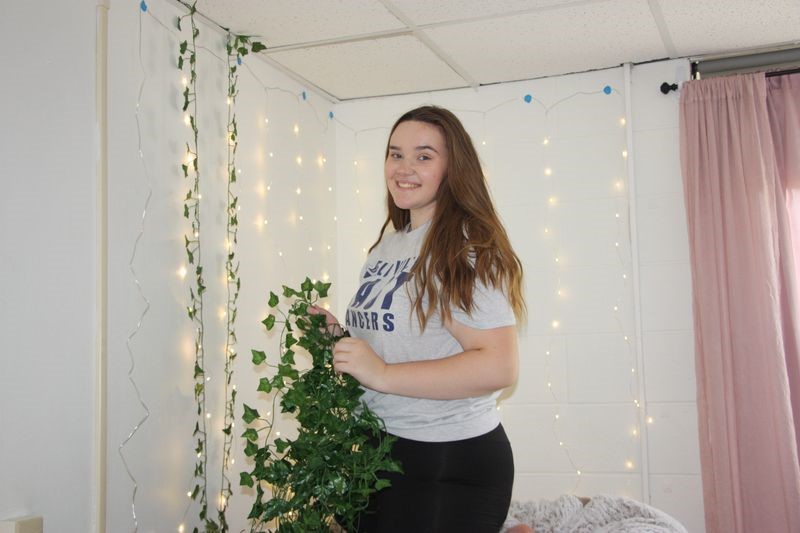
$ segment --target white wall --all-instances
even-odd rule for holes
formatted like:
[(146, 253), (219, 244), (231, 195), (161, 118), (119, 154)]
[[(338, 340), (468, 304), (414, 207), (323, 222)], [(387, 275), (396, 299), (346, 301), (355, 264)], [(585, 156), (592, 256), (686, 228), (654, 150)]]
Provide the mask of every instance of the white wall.
[(72, 2), (49, 2), (45, 10), (40, 3), (20, 2), (5, 3), (0, 21), (0, 62), (5, 70), (0, 88), (0, 291), (0, 368), (0, 520), (30, 513), (43, 516), (46, 529), (80, 533), (90, 530), (92, 478), (92, 379), (95, 348), (96, 248), (95, 85), (95, 1), (83, 0)]
[[(502, 401), (503, 419), (516, 454), (515, 499), (557, 498), (562, 493), (585, 495), (612, 493), (647, 501), (681, 519), (692, 532), (704, 530), (696, 426), (688, 256), (677, 148), (677, 95), (663, 96), (657, 89), (662, 81), (679, 82), (688, 78), (688, 63), (679, 61), (633, 67), (631, 88), (632, 174), (622, 153), (628, 148), (624, 72), (623, 68), (487, 87), (348, 102), (337, 106), (339, 253), (338, 257), (342, 293), (355, 291), (358, 270), (385, 217), (382, 160), (389, 128), (400, 113), (427, 102), (452, 109), (462, 120), (476, 143), (497, 207), (525, 267), (529, 320), (521, 335), (521, 371), (519, 383)], [(641, 331), (643, 350), (639, 355), (637, 331)], [(348, 298), (339, 299), (341, 313)]]
[[(191, 229), (183, 214), (183, 200), (191, 184), (180, 171), (191, 130), (184, 123), (181, 92), (183, 75), (176, 67), (179, 39), (172, 20), (180, 12), (163, 0), (150, 0), (148, 13), (141, 17), (141, 63), (138, 2), (114, 2), (110, 16), (109, 249), (109, 344), (108, 531), (133, 530), (133, 481), (129, 478), (119, 453), (120, 447), (138, 487), (135, 502), (139, 531), (175, 531), (182, 522), (189, 532), (198, 522), (199, 507), (185, 496), (193, 488), (195, 405), (193, 390), (194, 330), (186, 312), (193, 275), (184, 250), (184, 237)], [(233, 465), (229, 474), (235, 492), (226, 515), (233, 531), (245, 528), (254, 492), (239, 488), (239, 471), (253, 468), (243, 455), (242, 403), (268, 411), (266, 396), (256, 394), (259, 375), (252, 367), (250, 350), (256, 348), (277, 356), (277, 336), (265, 334), (263, 324), (270, 289), (279, 293), (283, 284), (297, 286), (305, 276), (335, 280), (334, 175), (333, 127), (329, 129), (331, 104), (309, 91), (303, 101), (302, 87), (250, 56), (240, 69), (237, 111), (240, 143), (237, 156), (238, 178), (233, 189), (241, 204), (237, 254), (242, 284), (236, 326), (238, 342), (233, 381), (238, 387)], [(223, 35), (201, 23), (198, 80), (201, 186), (201, 245), (207, 291), (205, 295), (205, 340), (209, 422), (208, 481), (209, 515), (215, 519), (221, 478), (225, 323), (218, 313), (226, 307), (225, 259), (227, 76)], [(132, 376), (150, 413), (128, 442), (124, 443), (146, 412), (127, 375), (133, 364)], [(139, 107), (142, 159), (138, 154), (136, 103)], [(132, 262), (133, 249), (145, 211), (144, 227)], [(150, 307), (142, 317), (146, 305), (136, 288), (137, 279)], [(182, 265), (190, 270), (184, 281), (176, 274)], [(280, 422), (277, 429), (291, 432), (291, 425)], [(129, 337), (132, 359), (125, 345)]]

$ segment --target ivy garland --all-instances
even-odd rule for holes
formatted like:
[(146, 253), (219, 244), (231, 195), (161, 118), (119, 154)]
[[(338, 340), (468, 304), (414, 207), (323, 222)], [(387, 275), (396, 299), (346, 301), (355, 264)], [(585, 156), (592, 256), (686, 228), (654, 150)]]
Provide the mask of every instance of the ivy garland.
[(207, 496), (207, 433), (205, 411), (206, 400), (205, 387), (205, 366), (203, 304), (203, 294), (206, 289), (204, 282), (200, 238), (200, 177), (198, 147), (199, 134), (197, 124), (197, 38), (200, 32), (195, 19), (196, 2), (188, 6), (189, 11), (186, 15), (176, 18), (177, 30), (182, 31), (181, 25), (184, 18), (188, 18), (191, 26), (191, 39), (182, 41), (179, 46), (178, 67), (181, 71), (188, 67), (189, 77), (184, 79), (183, 104), (183, 112), (188, 114), (192, 135), (190, 141), (186, 143), (186, 161), (182, 166), (184, 178), (191, 180), (190, 188), (184, 200), (183, 216), (191, 221), (192, 237), (185, 236), (185, 249), (189, 264), (195, 266), (194, 286), (190, 286), (190, 304), (187, 309), (189, 316), (196, 328), (195, 337), (194, 393), (197, 406), (197, 419), (193, 434), (196, 441), (195, 451), (197, 455), (194, 471), (195, 485), (190, 494), (191, 499), (200, 503), (200, 518), (205, 526), (205, 531), (218, 531), (218, 526), (214, 521), (207, 518), (208, 505)]
[[(383, 422), (359, 400), (364, 391), (352, 376), (335, 373), (333, 366), (333, 345), (346, 333), (339, 327), (327, 327), (325, 315), (308, 313), (308, 308), (326, 296), (331, 283), (313, 282), (306, 277), (299, 290), (284, 286), (282, 295), (290, 301), (288, 313), (278, 312), (284, 319), (279, 321), (272, 312), (262, 321), (268, 331), (278, 323), (282, 323), (279, 361), (273, 376), (260, 378), (257, 390), (272, 396), (272, 409), (265, 415), (245, 404), (243, 418), (248, 427), (242, 435), (247, 440), (245, 455), (254, 459), (253, 471), (240, 473), (240, 485), (256, 488), (256, 499), (248, 517), (252, 522), (251, 531), (260, 531), (271, 523), (282, 533), (301, 533), (330, 530), (334, 520), (349, 531), (355, 531), (359, 513), (365, 509), (371, 494), (388, 486), (390, 482), (377, 476), (382, 471), (400, 471), (400, 465), (388, 455), (394, 438), (386, 435)], [(291, 415), (299, 422), (297, 438), (272, 438), (274, 405), (279, 396), (281, 411)], [(300, 371), (294, 360), (298, 347), (311, 356), (312, 368)], [(263, 351), (252, 350), (252, 362), (258, 366), (266, 363), (267, 357)], [(281, 299), (271, 292), (268, 307), (275, 309)]]
[(228, 140), (227, 159), (227, 196), (228, 200), (226, 232), (227, 236), (226, 279), (227, 294), (226, 313), (225, 380), (224, 386), (225, 408), (223, 431), (224, 435), (220, 499), (218, 514), (221, 531), (229, 531), (225, 513), (229, 499), (232, 494), (231, 482), (227, 475), (231, 462), (231, 450), (233, 438), (232, 429), (235, 417), (235, 407), (236, 389), (231, 384), (233, 373), (233, 362), (236, 356), (235, 347), (237, 340), (234, 326), (237, 314), (237, 304), (241, 283), (239, 275), (239, 262), (235, 261), (235, 247), (238, 243), (238, 197), (232, 192), (232, 185), (237, 181), (237, 172), (235, 159), (238, 145), (238, 131), (235, 108), (237, 94), (238, 68), (242, 63), (242, 58), (251, 51), (255, 53), (265, 49), (264, 45), (257, 41), (252, 41), (250, 36), (239, 35), (228, 32), (226, 45), (228, 73), (227, 108), (227, 136)]

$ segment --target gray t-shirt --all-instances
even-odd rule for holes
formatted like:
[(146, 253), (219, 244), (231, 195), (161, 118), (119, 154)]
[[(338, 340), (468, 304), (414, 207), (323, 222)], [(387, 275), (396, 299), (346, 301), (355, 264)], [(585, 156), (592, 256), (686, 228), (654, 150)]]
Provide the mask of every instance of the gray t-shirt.
[[(462, 352), (462, 346), (444, 327), (438, 310), (430, 316), (425, 331), (421, 331), (410, 294), (414, 285), (405, 282), (417, 258), (430, 223), (411, 231), (387, 232), (378, 245), (371, 251), (361, 272), (358, 289), (347, 309), (346, 326), (353, 337), (365, 340), (388, 363), (441, 359)], [(386, 394), (367, 389), (362, 400), (385, 422), (388, 433), (413, 440), (432, 442), (461, 440), (488, 433), (500, 422), (495, 403), (500, 391), (485, 396), (454, 400), (434, 400)], [(456, 306), (451, 309), (453, 320), (475, 329), (486, 329), (515, 325), (515, 315), (503, 291), (478, 283), (473, 292), (473, 311), (470, 316)]]

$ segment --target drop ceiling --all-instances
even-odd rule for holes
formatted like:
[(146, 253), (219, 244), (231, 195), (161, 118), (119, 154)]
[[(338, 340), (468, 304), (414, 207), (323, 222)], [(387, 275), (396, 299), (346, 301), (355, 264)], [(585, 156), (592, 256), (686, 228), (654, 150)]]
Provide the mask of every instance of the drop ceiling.
[(800, 0), (328, 0), (197, 0), (198, 11), (217, 24), (238, 33), (257, 35), (268, 48), (259, 55), (310, 88), (318, 89), (335, 101), (359, 98), (467, 87), (550, 76), (669, 58), (722, 55), (745, 50), (757, 50), (800, 45)]

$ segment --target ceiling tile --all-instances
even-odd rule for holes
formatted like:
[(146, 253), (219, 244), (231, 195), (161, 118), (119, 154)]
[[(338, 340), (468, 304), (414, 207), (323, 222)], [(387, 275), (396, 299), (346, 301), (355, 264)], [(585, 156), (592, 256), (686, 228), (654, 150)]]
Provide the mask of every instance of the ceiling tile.
[(616, 66), (625, 62), (635, 62), (663, 58), (668, 56), (646, 1), (611, 0), (601, 3), (589, 3), (529, 14), (477, 22), (449, 25), (424, 31), (453, 61), (481, 83), (490, 83), (526, 79)]
[(691, 0), (660, 0), (662, 13), (678, 53), (682, 56), (707, 54), (770, 46), (783, 43), (798, 43), (800, 39), (800, 3), (796, 0), (772, 0), (768, 2), (749, 0), (730, 0), (710, 2), (699, 2)]
[(580, 3), (586, 3), (586, 0), (495, 0), (491, 1), (481, 0), (442, 0), (435, 2), (428, 0), (391, 0), (392, 4), (417, 25), (431, 24), (455, 20), (462, 20), (480, 17), (489, 17), (514, 12), (550, 8), (561, 5)]
[(260, 36), (268, 47), (273, 47), (299, 43), (305, 43), (406, 27), (398, 20), (377, 0), (215, 0), (197, 0), (198, 11), (235, 32)]
[(399, 36), (388, 38), (360, 41), (273, 53), (269, 57), (340, 99), (349, 99), (362, 97), (405, 93), (461, 87), (468, 84), (444, 62), (413, 36)]

